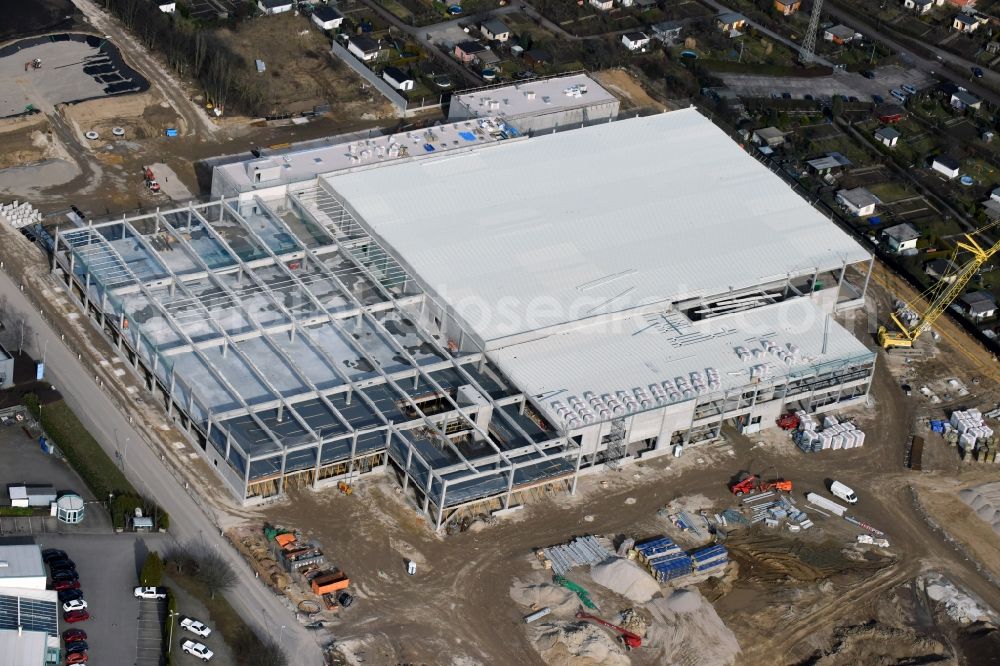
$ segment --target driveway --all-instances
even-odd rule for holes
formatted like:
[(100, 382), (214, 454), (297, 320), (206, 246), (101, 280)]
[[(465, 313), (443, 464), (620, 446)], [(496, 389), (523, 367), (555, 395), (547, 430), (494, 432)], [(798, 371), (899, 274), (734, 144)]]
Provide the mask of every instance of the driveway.
[[(84, 622), (68, 624), (60, 620), (60, 631), (70, 628), (80, 628), (87, 633), (91, 663), (125, 665), (138, 663), (139, 603), (131, 593), (137, 582), (138, 572), (149, 548), (163, 541), (166, 535), (154, 534), (142, 535), (113, 533), (105, 535), (41, 535), (35, 538), (40, 547), (62, 549), (75, 562), (82, 590), (91, 618)], [(159, 664), (159, 652), (154, 661), (143, 660), (143, 664)]]

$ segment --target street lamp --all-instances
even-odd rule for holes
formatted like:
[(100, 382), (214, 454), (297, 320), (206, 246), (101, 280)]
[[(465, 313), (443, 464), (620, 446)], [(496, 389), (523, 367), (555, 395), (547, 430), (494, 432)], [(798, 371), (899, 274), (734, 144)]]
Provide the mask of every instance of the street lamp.
[(279, 634), (278, 644), (280, 645), (282, 641), (283, 633), (283, 632), (286, 628), (286, 626), (285, 625), (281, 625), (280, 629)]
[(174, 618), (179, 616), (179, 613), (173, 611), (169, 611), (168, 614), (169, 627), (168, 632), (168, 655), (172, 649), (172, 633), (174, 625)]

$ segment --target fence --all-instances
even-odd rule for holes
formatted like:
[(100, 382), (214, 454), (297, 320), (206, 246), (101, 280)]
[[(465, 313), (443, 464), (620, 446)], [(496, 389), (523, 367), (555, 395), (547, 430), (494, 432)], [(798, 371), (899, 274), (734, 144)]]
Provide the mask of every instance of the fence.
[(402, 118), (411, 117), (422, 111), (432, 109), (440, 106), (440, 98), (434, 104), (420, 105), (413, 105), (376, 73), (359, 60), (340, 44), (333, 42), (331, 46), (333, 54), (366, 80), (388, 100), (396, 109)]

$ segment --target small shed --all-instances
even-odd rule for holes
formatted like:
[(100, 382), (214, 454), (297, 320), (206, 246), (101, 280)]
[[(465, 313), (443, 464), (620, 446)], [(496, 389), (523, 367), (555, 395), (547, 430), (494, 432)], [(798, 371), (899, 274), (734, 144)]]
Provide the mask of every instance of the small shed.
[(340, 27), (343, 21), (343, 15), (330, 5), (316, 5), (313, 11), (311, 19), (317, 26), (324, 30), (333, 30)]
[(57, 496), (55, 490), (50, 484), (10, 484), (8, 489), (11, 505), (15, 507), (47, 507), (57, 500)]
[(396, 90), (405, 91), (413, 90), (415, 82), (412, 76), (408, 73), (396, 67), (389, 66), (385, 68), (382, 73), (382, 78)]
[(763, 144), (773, 148), (783, 146), (785, 141), (784, 136), (786, 135), (780, 130), (774, 127), (767, 127), (754, 130), (752, 137), (754, 142), (758, 144)]
[(824, 39), (839, 45), (845, 44), (854, 40), (857, 34), (855, 30), (844, 25), (840, 24), (827, 28), (824, 32)]
[(974, 109), (978, 110), (982, 102), (980, 98), (964, 89), (960, 89), (951, 94), (950, 105), (957, 110)]
[(69, 524), (77, 524), (83, 521), (85, 514), (85, 505), (83, 500), (79, 495), (70, 492), (62, 495), (56, 501), (56, 516), (59, 521)]
[(960, 305), (967, 315), (974, 320), (979, 321), (987, 319), (996, 315), (997, 311), (997, 304), (994, 298), (990, 293), (983, 291), (975, 291), (963, 295), (960, 300)]
[(890, 247), (894, 252), (899, 253), (916, 248), (920, 233), (910, 223), (902, 223), (885, 229), (883, 233), (887, 240)]
[(843, 206), (853, 215), (859, 217), (865, 217), (874, 214), (876, 206), (882, 203), (880, 199), (864, 187), (857, 187), (852, 189), (845, 189), (839, 190), (836, 194), (836, 200)]
[(931, 168), (945, 176), (949, 179), (954, 179), (959, 175), (960, 167), (960, 163), (958, 160), (946, 155), (938, 155), (932, 159)]
[(890, 148), (895, 147), (901, 135), (899, 131), (891, 127), (883, 127), (875, 131), (874, 135), (877, 141)]
[(480, 26), (480, 31), (483, 36), (490, 40), (501, 42), (506, 42), (510, 38), (511, 32), (508, 26), (498, 19), (490, 19), (483, 22)]
[(153, 531), (154, 525), (152, 518), (145, 516), (136, 516), (131, 519), (133, 530), (137, 532), (148, 532)]
[(651, 39), (646, 33), (638, 31), (628, 32), (622, 35), (621, 40), (622, 44), (630, 51), (638, 51), (644, 49), (650, 43)]

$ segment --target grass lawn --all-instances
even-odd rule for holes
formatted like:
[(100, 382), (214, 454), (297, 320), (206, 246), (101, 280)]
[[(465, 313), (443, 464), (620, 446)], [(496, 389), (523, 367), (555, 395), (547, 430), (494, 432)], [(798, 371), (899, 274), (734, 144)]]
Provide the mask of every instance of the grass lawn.
[(898, 200), (914, 197), (915, 193), (908, 191), (905, 186), (897, 182), (889, 181), (885, 182), (869, 185), (867, 189), (880, 198), (883, 202), (888, 204)]
[(380, 4), (399, 19), (405, 21), (412, 17), (413, 13), (408, 9), (395, 0), (380, 0)]
[(97, 498), (106, 498), (110, 493), (138, 495), (137, 491), (63, 400), (44, 405), (41, 409), (33, 395), (25, 395), (25, 402), (31, 411), (38, 416), (42, 426)]
[(980, 159), (967, 159), (962, 162), (961, 169), (961, 174), (971, 176), (977, 183), (984, 184), (992, 184), (997, 181), (998, 171), (996, 168)]

